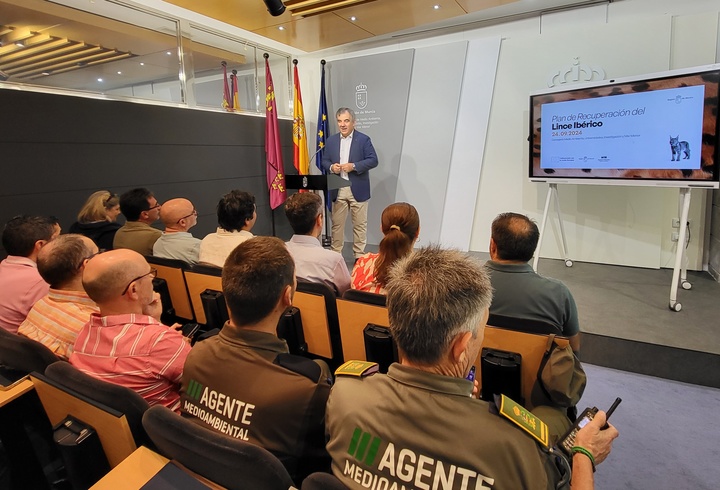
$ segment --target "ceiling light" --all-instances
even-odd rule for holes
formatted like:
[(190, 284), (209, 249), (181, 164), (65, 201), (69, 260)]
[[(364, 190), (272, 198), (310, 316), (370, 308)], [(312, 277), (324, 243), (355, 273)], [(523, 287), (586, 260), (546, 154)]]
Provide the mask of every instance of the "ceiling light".
[(282, 26), (279, 26), (278, 29), (282, 31), (286, 29)]
[(120, 75), (123, 73), (120, 71), (118, 71), (117, 74)]
[(356, 22), (356, 18), (355, 16), (351, 16), (350, 19), (350, 20), (354, 22), (355, 20)]
[(43, 71), (41, 74), (45, 76), (48, 76), (52, 73), (49, 71)]
[(440, 5), (436, 5), (438, 4), (434, 5), (433, 7), (435, 10), (439, 10), (440, 9)]
[(103, 82), (103, 79), (102, 78), (98, 78), (97, 81), (99, 82)]
[(172, 56), (172, 52), (171, 51), (167, 51), (166, 54), (170, 56), (171, 54)]
[(17, 40), (14, 44), (19, 47), (24, 47), (25, 45), (24, 41), (20, 40), (18, 42)]
[(140, 66), (144, 66), (145, 65), (144, 62), (140, 62)]

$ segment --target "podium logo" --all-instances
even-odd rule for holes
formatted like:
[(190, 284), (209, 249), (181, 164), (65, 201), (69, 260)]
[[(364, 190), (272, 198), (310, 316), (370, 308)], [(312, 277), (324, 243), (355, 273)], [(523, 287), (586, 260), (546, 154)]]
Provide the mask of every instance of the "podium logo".
[(359, 109), (364, 109), (367, 107), (368, 99), (367, 86), (362, 83), (356, 86), (356, 107)]

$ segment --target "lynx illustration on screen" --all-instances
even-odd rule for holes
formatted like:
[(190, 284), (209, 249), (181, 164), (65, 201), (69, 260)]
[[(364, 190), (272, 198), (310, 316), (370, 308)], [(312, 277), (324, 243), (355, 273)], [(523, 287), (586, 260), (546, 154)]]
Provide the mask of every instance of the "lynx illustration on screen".
[(674, 138), (671, 135), (669, 142), (672, 152), (671, 161), (680, 161), (680, 155), (684, 153), (683, 159), (690, 159), (690, 152), (689, 143), (686, 141), (679, 141), (679, 135)]

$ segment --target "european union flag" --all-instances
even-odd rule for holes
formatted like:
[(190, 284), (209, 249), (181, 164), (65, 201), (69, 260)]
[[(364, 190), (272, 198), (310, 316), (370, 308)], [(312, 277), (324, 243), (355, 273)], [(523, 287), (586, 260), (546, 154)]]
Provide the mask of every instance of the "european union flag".
[(325, 174), (322, 164), (323, 151), (328, 133), (328, 124), (327, 105), (325, 87), (325, 60), (322, 60), (321, 90), (320, 95), (317, 128), (316, 150), (315, 161), (316, 165), (321, 172)]

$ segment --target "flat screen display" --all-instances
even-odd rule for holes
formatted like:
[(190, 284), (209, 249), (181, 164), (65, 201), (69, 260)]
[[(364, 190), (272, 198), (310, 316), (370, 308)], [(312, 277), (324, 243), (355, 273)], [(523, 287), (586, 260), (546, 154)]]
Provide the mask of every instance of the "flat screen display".
[(668, 72), (632, 79), (614, 80), (581, 88), (533, 94), (530, 98), (530, 155), (529, 176), (531, 181), (629, 185), (658, 185), (684, 187), (718, 187), (718, 99), (720, 79), (720, 64), (688, 70)]

